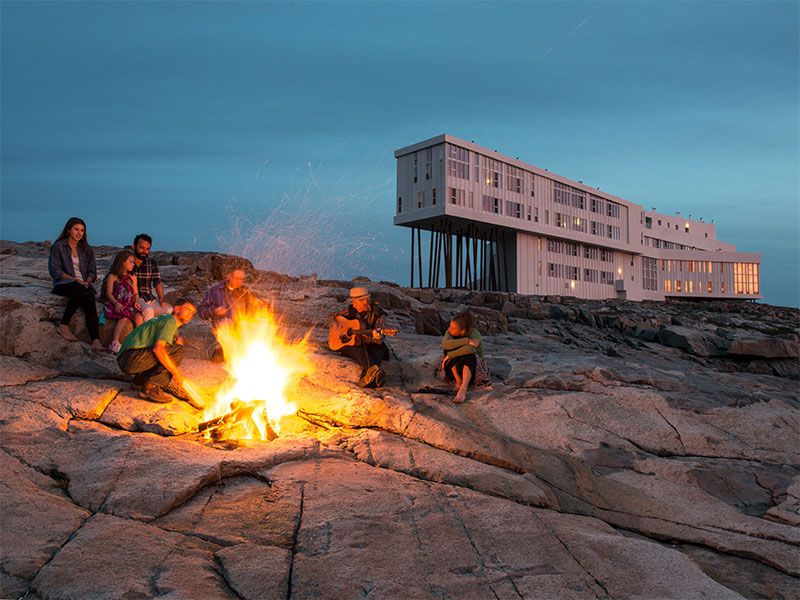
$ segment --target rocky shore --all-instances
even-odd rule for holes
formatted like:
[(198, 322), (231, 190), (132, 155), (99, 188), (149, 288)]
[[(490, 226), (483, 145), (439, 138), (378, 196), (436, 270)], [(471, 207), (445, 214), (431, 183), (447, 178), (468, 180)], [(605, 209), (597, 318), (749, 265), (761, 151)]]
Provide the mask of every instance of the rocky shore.
[[(256, 271), (253, 290), (272, 303), (287, 335), (308, 338), (312, 370), (292, 383), (289, 396), (300, 408), (273, 442), (209, 442), (196, 433), (202, 414), (183, 401), (155, 405), (134, 395), (111, 354), (90, 353), (86, 344), (69, 343), (54, 334), (65, 300), (50, 293), (46, 244), (0, 242), (0, 515), (0, 597), (32, 600), (110, 598), (681, 598), (800, 598), (800, 398), (800, 310), (741, 302), (634, 303), (457, 290), (419, 290), (363, 280), (400, 332), (391, 342), (387, 387), (377, 391), (357, 388), (358, 367), (327, 350), (324, 317), (344, 302), (352, 283)], [(441, 356), (440, 338), (451, 316), (463, 307), (470, 307), (484, 336), (492, 388), (471, 391), (465, 405), (453, 405), (451, 391), (433, 375)], [(216, 254), (155, 252), (170, 300), (185, 295), (196, 301), (237, 257)], [(184, 369), (205, 393), (212, 394), (227, 376), (221, 364), (209, 362), (210, 329), (197, 319), (183, 328), (188, 351)], [(96, 247), (99, 273), (105, 273), (117, 248)], [(80, 311), (71, 325), (88, 342)]]

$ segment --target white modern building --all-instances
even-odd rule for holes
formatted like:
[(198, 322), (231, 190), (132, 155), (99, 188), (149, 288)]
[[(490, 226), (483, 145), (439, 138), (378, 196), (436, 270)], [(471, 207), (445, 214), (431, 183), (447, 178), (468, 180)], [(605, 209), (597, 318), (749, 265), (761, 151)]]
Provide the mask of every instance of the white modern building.
[(461, 287), (522, 293), (570, 295), (586, 299), (625, 298), (632, 300), (663, 300), (667, 298), (730, 299), (760, 299), (759, 280), (760, 254), (736, 252), (735, 245), (718, 241), (714, 222), (662, 214), (515, 159), (446, 134), (397, 150), (397, 202), (394, 223), (411, 229), (412, 287)]

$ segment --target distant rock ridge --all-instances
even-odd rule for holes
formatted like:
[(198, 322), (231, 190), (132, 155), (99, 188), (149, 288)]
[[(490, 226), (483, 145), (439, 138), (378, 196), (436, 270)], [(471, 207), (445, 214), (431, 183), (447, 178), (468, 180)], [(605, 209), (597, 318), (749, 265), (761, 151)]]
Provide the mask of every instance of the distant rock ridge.
[[(514, 597), (531, 598), (796, 598), (800, 573), (800, 310), (746, 302), (633, 302), (444, 289), (412, 289), (359, 277), (401, 332), (390, 341), (387, 388), (359, 390), (357, 366), (326, 349), (325, 316), (346, 302), (352, 282), (258, 271), (244, 258), (217, 253), (155, 252), (170, 301), (182, 295), (195, 301), (234, 264), (253, 271), (253, 290), (271, 303), (286, 335), (307, 336), (313, 371), (293, 381), (287, 392), (299, 408), (274, 442), (208, 442), (196, 433), (202, 415), (179, 398), (168, 404), (147, 403), (131, 391), (112, 354), (95, 354), (54, 334), (66, 301), (52, 294), (46, 261), (50, 244), (0, 242), (0, 454), (4, 485), (0, 487), (0, 597), (55, 598), (155, 597), (188, 598)], [(465, 405), (452, 404), (452, 391), (433, 376), (442, 355), (440, 338), (452, 315), (467, 306), (484, 337), (493, 386), (470, 392)], [(197, 318), (182, 329), (188, 347), (184, 370), (203, 392), (212, 395), (227, 377), (222, 365), (208, 361), (214, 334)], [(101, 277), (119, 248), (95, 247)], [(81, 340), (88, 341), (80, 310), (71, 323)]]

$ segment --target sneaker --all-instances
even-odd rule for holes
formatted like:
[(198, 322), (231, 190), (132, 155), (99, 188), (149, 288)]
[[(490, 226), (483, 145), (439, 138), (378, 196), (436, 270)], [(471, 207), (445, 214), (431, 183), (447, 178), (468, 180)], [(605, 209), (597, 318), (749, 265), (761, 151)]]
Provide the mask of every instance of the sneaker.
[(385, 372), (381, 369), (379, 368), (375, 378), (375, 387), (377, 388), (381, 388), (384, 386), (385, 380)]
[(113, 354), (118, 354), (119, 351), (121, 347), (121, 343), (115, 340), (110, 343), (109, 348), (109, 352)]
[(146, 384), (139, 393), (139, 396), (143, 399), (158, 403), (169, 403), (174, 399), (173, 396), (162, 390), (159, 386), (152, 384)]
[(380, 369), (377, 365), (371, 365), (361, 377), (358, 382), (359, 387), (364, 388), (370, 386), (374, 382), (377, 375)]

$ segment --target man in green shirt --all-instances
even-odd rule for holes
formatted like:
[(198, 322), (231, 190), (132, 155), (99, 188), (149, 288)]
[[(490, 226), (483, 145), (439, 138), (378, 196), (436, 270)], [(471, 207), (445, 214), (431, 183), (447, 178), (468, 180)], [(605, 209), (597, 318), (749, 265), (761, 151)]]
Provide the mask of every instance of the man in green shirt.
[(162, 389), (174, 378), (179, 387), (183, 385), (185, 379), (178, 367), (185, 356), (181, 338), (177, 334), (178, 328), (192, 319), (196, 310), (194, 305), (186, 299), (180, 299), (173, 306), (173, 314), (165, 314), (145, 322), (136, 328), (127, 336), (118, 353), (117, 362), (124, 373), (134, 375), (132, 388), (139, 391), (139, 395), (144, 399), (156, 402), (170, 402), (174, 398)]

